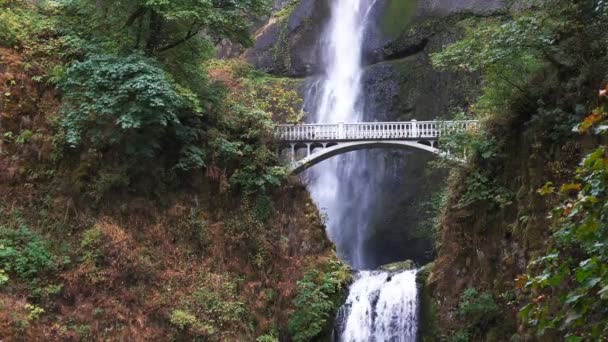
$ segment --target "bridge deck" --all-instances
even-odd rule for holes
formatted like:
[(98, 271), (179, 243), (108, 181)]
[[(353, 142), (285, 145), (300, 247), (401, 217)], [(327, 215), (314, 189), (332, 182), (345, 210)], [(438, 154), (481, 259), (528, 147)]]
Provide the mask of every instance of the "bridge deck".
[(459, 132), (477, 128), (479, 123), (473, 120), (467, 121), (414, 121), (404, 122), (372, 122), (350, 123), (322, 124), (278, 125), (275, 130), (275, 135), (278, 140), (285, 142), (331, 142), (377, 140), (416, 140), (420, 139), (429, 140), (436, 140), (440, 135), (452, 132)]

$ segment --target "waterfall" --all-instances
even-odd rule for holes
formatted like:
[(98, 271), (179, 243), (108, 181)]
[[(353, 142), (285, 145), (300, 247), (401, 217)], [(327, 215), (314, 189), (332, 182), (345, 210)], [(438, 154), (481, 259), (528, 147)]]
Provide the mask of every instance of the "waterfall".
[[(363, 41), (369, 14), (376, 0), (333, 0), (331, 8), (332, 15), (321, 42), (323, 49), (324, 74), (311, 84), (306, 100), (307, 111), (313, 114), (315, 122), (322, 123), (354, 122), (363, 120), (364, 96), (361, 92)], [(306, 176), (312, 197), (327, 216), (328, 235), (337, 246), (338, 253), (356, 269), (366, 269), (366, 256), (362, 247), (369, 232), (370, 202), (374, 200), (376, 180), (370, 174), (380, 175), (385, 164), (376, 162), (364, 152), (352, 152), (328, 160), (310, 169)], [(357, 274), (346, 303), (340, 311), (338, 319), (337, 336), (338, 341), (352, 342), (369, 341), (413, 342), (416, 338), (417, 320), (415, 271), (407, 271), (396, 274), (378, 271), (362, 271)], [(375, 172), (369, 172), (373, 167)]]
[[(332, 15), (322, 39), (323, 61), (326, 73), (311, 85), (306, 101), (307, 110), (314, 114), (315, 122), (322, 123), (355, 122), (362, 120), (363, 97), (361, 93), (362, 63), (362, 44), (368, 15), (373, 5), (373, 0), (333, 0), (331, 11)], [(371, 193), (371, 182), (365, 182), (366, 167), (367, 163), (363, 154), (349, 153), (329, 160), (311, 169), (306, 176), (309, 180), (309, 187), (312, 197), (327, 216), (328, 235), (337, 246), (342, 258), (347, 260), (356, 268), (362, 268), (364, 256), (360, 251), (366, 229), (366, 214), (356, 208), (366, 207), (370, 200), (367, 194)], [(346, 226), (352, 227), (348, 229), (342, 229)]]
[(338, 342), (416, 342), (417, 324), (417, 289), (415, 279), (417, 271), (406, 271), (394, 274), (386, 272), (374, 271), (361, 271), (357, 275), (353, 284), (351, 285), (349, 295), (339, 314), (336, 330)]

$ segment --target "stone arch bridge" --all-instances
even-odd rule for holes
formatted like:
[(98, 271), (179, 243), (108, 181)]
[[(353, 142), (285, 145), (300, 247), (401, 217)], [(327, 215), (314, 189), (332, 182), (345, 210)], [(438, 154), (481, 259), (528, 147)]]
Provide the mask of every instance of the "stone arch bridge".
[(279, 142), (280, 155), (290, 163), (290, 172), (296, 174), (328, 158), (351, 151), (363, 149), (392, 147), (401, 148), (416, 148), (440, 155), (450, 157), (450, 152), (441, 150), (438, 139), (441, 135), (478, 129), (480, 123), (474, 120), (456, 121), (419, 121), (414, 120), (406, 122), (372, 122), (320, 124), (278, 125), (275, 130), (275, 137)]

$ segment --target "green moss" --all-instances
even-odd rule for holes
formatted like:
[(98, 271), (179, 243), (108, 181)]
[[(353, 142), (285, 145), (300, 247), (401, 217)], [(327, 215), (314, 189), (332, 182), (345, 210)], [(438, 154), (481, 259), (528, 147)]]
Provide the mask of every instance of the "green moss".
[(410, 260), (404, 260), (406, 261), (392, 263), (381, 266), (381, 269), (384, 270), (392, 272), (393, 271), (397, 271), (412, 270), (416, 268), (414, 261)]
[(273, 15), (276, 18), (278, 18), (282, 20), (290, 17), (293, 12), (298, 5), (299, 7), (300, 1), (301, 0), (294, 0)]
[(417, 0), (389, 0), (383, 12), (380, 20), (382, 33), (389, 38), (394, 38), (403, 32), (411, 21), (415, 13), (417, 4)]
[(420, 291), (420, 316), (419, 331), (420, 341), (424, 342), (437, 341), (439, 335), (437, 325), (437, 306), (433, 300), (429, 281), (434, 266), (433, 262), (422, 267), (418, 272), (416, 277), (416, 281)]
[(288, 17), (288, 15), (279, 19), (280, 31), (279, 36), (275, 44), (272, 49), (273, 54), (273, 58), (276, 65), (281, 67), (280, 68), (285, 72), (291, 69), (291, 56), (289, 42)]

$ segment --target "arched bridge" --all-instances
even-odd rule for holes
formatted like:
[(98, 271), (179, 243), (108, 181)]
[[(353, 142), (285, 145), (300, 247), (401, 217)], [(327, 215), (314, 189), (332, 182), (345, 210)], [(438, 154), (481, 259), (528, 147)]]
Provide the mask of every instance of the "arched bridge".
[(480, 123), (474, 120), (458, 121), (419, 121), (413, 120), (406, 122), (373, 122), (321, 124), (278, 125), (275, 130), (275, 137), (280, 142), (281, 156), (289, 160), (291, 164), (290, 169), (291, 173), (298, 173), (324, 160), (336, 155), (355, 150), (363, 149), (392, 147), (405, 148), (416, 148), (440, 155), (449, 156), (449, 151), (442, 151), (438, 143), (438, 139), (441, 135), (478, 129)]

